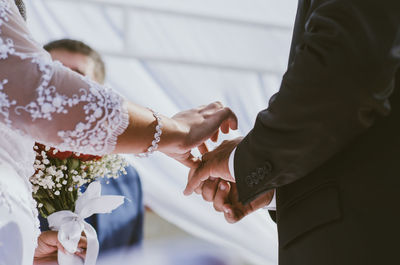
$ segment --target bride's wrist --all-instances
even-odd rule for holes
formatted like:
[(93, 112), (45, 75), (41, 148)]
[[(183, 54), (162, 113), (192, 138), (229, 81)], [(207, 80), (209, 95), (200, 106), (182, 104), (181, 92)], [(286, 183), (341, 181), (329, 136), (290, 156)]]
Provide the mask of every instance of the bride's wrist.
[(157, 150), (164, 153), (170, 153), (175, 151), (180, 150), (185, 148), (185, 143), (188, 132), (188, 128), (174, 119), (166, 117), (162, 117), (163, 123), (163, 130), (159, 145)]

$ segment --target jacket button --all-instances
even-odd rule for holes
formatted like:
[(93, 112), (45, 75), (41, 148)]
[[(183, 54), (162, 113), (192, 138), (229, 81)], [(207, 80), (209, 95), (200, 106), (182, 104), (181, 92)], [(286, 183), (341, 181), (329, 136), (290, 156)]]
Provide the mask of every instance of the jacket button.
[(256, 184), (255, 183), (253, 177), (251, 175), (247, 175), (245, 179), (247, 186), (252, 187)]

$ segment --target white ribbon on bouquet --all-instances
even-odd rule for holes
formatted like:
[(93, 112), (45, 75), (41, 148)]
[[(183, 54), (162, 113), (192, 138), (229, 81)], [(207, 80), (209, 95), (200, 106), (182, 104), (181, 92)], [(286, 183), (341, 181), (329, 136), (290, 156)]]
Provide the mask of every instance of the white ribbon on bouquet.
[[(58, 239), (68, 253), (63, 253), (62, 251), (58, 251), (58, 263), (61, 265), (95, 265), (99, 250), (99, 244), (96, 231), (93, 227), (84, 220), (94, 214), (109, 213), (120, 206), (124, 201), (124, 197), (111, 195), (101, 196), (101, 184), (98, 182), (93, 182), (88, 187), (86, 191), (76, 200), (75, 212), (65, 210), (53, 213), (48, 218), (50, 229), (58, 232)], [(80, 257), (73, 254), (78, 251), (78, 245), (83, 231), (86, 234), (87, 242), (86, 258), (84, 262)]]

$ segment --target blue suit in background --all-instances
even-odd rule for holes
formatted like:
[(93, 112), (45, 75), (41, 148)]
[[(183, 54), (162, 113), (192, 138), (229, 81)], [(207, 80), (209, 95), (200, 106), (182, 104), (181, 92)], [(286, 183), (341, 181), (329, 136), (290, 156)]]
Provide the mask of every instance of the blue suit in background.
[[(143, 239), (143, 226), (144, 212), (142, 188), (138, 172), (131, 166), (126, 167), (127, 175), (120, 175), (118, 179), (101, 179), (102, 187), (102, 195), (122, 195), (126, 197), (125, 203), (111, 213), (109, 214), (105, 214), (93, 215), (85, 220), (92, 225), (97, 232), (100, 248), (100, 253), (109, 250), (121, 247), (125, 247), (140, 246)], [(49, 230), (47, 219), (40, 217), (41, 231)]]

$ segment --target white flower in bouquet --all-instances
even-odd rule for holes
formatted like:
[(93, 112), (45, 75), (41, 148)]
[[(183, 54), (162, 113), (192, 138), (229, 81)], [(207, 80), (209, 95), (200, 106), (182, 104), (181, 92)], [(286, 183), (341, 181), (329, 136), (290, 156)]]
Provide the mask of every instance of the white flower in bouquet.
[(55, 212), (65, 210), (74, 211), (76, 201), (81, 193), (82, 186), (90, 183), (99, 178), (117, 178), (121, 173), (126, 174), (125, 168), (128, 164), (121, 156), (117, 155), (94, 156), (70, 152), (61, 152), (56, 149), (36, 143), (34, 149), (37, 155), (34, 165), (35, 173), (30, 179), (33, 191), (33, 196), (41, 207), (38, 207), (41, 214), (45, 218)]
[[(38, 210), (43, 217), (48, 218), (50, 229), (59, 231), (58, 238), (68, 253), (58, 252), (58, 261), (60, 265), (76, 265), (83, 264), (82, 260), (73, 254), (76, 252), (78, 241), (75, 240), (80, 237), (83, 232), (87, 238), (87, 253), (84, 265), (95, 265), (99, 247), (96, 233), (94, 229), (91, 225), (83, 220), (95, 213), (108, 213), (121, 205), (124, 200), (124, 196), (101, 196), (101, 185), (94, 180), (102, 177), (109, 178), (117, 178), (121, 173), (126, 174), (125, 168), (128, 164), (121, 156), (115, 155), (106, 155), (102, 157), (69, 152), (61, 152), (57, 149), (42, 145), (37, 143), (34, 147), (36, 154), (36, 159), (34, 165), (35, 173), (30, 179), (32, 184), (33, 196), (38, 204)], [(88, 185), (86, 191), (82, 194), (81, 189), (86, 184)]]

